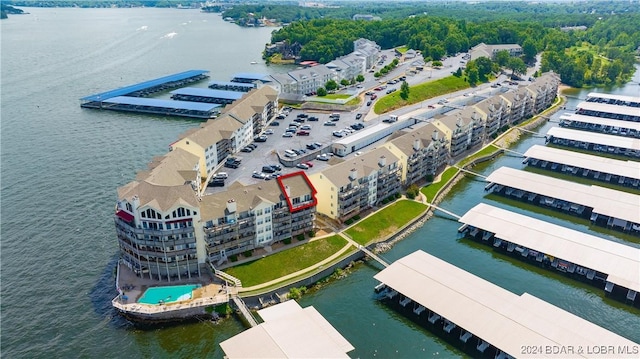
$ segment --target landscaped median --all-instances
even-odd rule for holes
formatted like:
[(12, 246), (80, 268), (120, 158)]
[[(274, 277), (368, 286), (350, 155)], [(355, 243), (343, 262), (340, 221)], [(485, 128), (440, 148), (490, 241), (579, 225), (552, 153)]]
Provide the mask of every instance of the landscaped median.
[(279, 279), (285, 280), (284, 277), (313, 266), (337, 253), (348, 244), (347, 240), (338, 235), (328, 237), (314, 240), (308, 243), (261, 258), (254, 261), (235, 266), (223, 271), (241, 280), (243, 287), (251, 287), (266, 283)]
[(427, 206), (419, 202), (411, 200), (398, 200), (398, 201), (373, 214), (346, 230), (345, 233), (356, 242), (363, 245), (381, 240), (394, 233), (416, 218), (425, 211)]
[(469, 83), (462, 77), (449, 76), (444, 78), (424, 83), (410, 87), (408, 99), (404, 101), (400, 96), (400, 92), (398, 91), (380, 98), (374, 105), (374, 113), (381, 114), (406, 106), (413, 104), (435, 97), (465, 89), (470, 87)]

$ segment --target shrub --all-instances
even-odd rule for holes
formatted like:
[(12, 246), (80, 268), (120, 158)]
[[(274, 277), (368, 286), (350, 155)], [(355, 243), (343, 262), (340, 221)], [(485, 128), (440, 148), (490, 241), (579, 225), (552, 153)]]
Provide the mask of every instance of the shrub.
[(248, 250), (244, 252), (243, 251), (243, 256), (246, 257), (251, 257), (252, 255), (253, 250), (252, 252), (252, 250)]
[(283, 242), (286, 246), (287, 245), (291, 244), (292, 240), (291, 238), (287, 238), (283, 240)]
[(303, 294), (307, 291), (307, 288), (304, 286), (297, 288), (296, 287), (290, 288), (289, 293), (289, 295), (288, 295), (290, 299), (297, 299), (301, 298)]
[(296, 236), (296, 239), (299, 241), (303, 241), (305, 238), (304, 234), (300, 234)]
[(394, 195), (395, 199), (400, 199), (401, 198), (401, 194), (399, 192)]
[(357, 221), (361, 219), (361, 217), (359, 215), (355, 215), (355, 216), (351, 218), (355, 221)]
[(411, 185), (410, 185), (406, 192), (407, 197), (410, 199), (414, 199), (418, 196), (419, 192), (419, 188), (417, 185), (413, 184)]
[(434, 178), (434, 175), (430, 174), (425, 176), (425, 180), (428, 182), (433, 182)]
[(237, 262), (238, 258), (238, 256), (236, 255), (231, 255), (229, 258), (230, 261), (233, 262)]
[(308, 237), (311, 238), (315, 237), (316, 234), (314, 230), (309, 230), (311, 231), (307, 232)]
[(354, 221), (354, 219), (352, 218), (348, 219), (344, 222), (346, 225), (351, 225)]

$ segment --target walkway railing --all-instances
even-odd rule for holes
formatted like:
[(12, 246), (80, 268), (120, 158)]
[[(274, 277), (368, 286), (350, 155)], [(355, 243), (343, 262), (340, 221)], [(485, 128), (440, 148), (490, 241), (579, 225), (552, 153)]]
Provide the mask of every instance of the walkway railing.
[(243, 316), (247, 321), (251, 327), (254, 327), (258, 325), (257, 321), (252, 314), (242, 299), (237, 296), (232, 296), (231, 298), (236, 306), (240, 311)]
[(360, 245), (357, 247), (367, 255), (375, 260), (381, 264), (385, 267), (388, 267), (389, 265), (388, 263), (378, 256), (366, 248), (365, 246)]
[(242, 285), (241, 280), (230, 275), (222, 271), (216, 269), (212, 263), (208, 263), (214, 272), (215, 275), (224, 279), (230, 282), (232, 282), (235, 287), (242, 287)]

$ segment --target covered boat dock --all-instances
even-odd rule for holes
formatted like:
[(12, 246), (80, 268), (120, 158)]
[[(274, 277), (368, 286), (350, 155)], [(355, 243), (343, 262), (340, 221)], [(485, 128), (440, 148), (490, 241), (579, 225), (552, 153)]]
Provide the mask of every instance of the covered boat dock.
[(184, 101), (165, 100), (134, 97), (122, 96), (116, 97), (101, 101), (100, 109), (151, 114), (158, 115), (188, 117), (191, 118), (208, 119), (216, 117), (220, 110), (221, 106), (216, 104), (201, 103)]
[(553, 127), (548, 130), (546, 137), (546, 141), (555, 145), (578, 148), (590, 151), (640, 158), (640, 139), (635, 138), (604, 134), (570, 129), (559, 127)]
[(102, 102), (105, 100), (121, 96), (138, 97), (145, 97), (158, 92), (165, 91), (200, 81), (209, 77), (207, 70), (190, 70), (183, 72), (166, 76), (136, 84), (88, 96), (81, 98), (81, 107), (103, 109)]
[(636, 107), (636, 108), (640, 107), (640, 97), (636, 96), (629, 96), (613, 94), (600, 93), (592, 92), (587, 95), (586, 101), (589, 102), (601, 103), (621, 106)]
[[(426, 327), (447, 341), (461, 348), (469, 356), (479, 358), (552, 357), (560, 358), (577, 357), (603, 357), (599, 354), (577, 349), (599, 345), (636, 348), (636, 344), (629, 340), (527, 293), (517, 295), (422, 251), (417, 251), (396, 261), (390, 266), (373, 277), (382, 283), (377, 288), (381, 300), (419, 324)], [(615, 353), (620, 356), (633, 357), (633, 353)], [(531, 351), (522, 349), (530, 343), (533, 347)]]
[(563, 127), (575, 129), (595, 132), (614, 135), (630, 137), (640, 138), (640, 122), (623, 121), (598, 117), (573, 114), (565, 114), (560, 117), (560, 121), (559, 125)]
[(586, 185), (507, 167), (501, 167), (490, 174), (486, 179), (489, 184), (485, 187), (485, 190), (505, 196), (589, 219), (592, 223), (614, 229), (623, 231), (640, 236), (640, 196), (638, 195), (593, 185)]
[(640, 162), (619, 160), (556, 148), (538, 145), (534, 145), (527, 150), (524, 154), (525, 158), (524, 163), (531, 166), (574, 175), (609, 183), (635, 188), (639, 188), (640, 184)]
[(213, 90), (235, 91), (240, 92), (248, 92), (256, 88), (256, 84), (247, 83), (231, 82), (215, 81), (211, 81), (208, 85), (209, 88)]
[(621, 120), (627, 121), (640, 122), (640, 109), (636, 107), (623, 106), (615, 104), (600, 103), (594, 102), (580, 102), (576, 108), (576, 114)]
[(242, 83), (252, 84), (258, 82), (266, 83), (267, 82), (271, 82), (271, 80), (267, 74), (253, 73), (238, 73), (233, 75), (231, 82)]
[(234, 336), (220, 343), (226, 358), (232, 359), (243, 358), (350, 358), (346, 353), (355, 349), (315, 308), (311, 307), (302, 308), (295, 300), (291, 300), (258, 311), (259, 315), (265, 322)]
[(640, 248), (634, 247), (584, 233), (489, 205), (480, 203), (466, 213), (458, 221), (464, 224), (459, 231), (479, 241), (520, 258), (553, 270), (562, 272), (576, 279), (596, 285), (623, 301), (640, 306), (640, 297), (636, 295), (640, 290)]
[(185, 101), (216, 104), (223, 105), (229, 104), (241, 98), (246, 93), (233, 91), (215, 90), (200, 88), (186, 87), (188, 88), (181, 88), (170, 92), (172, 99), (181, 101)]

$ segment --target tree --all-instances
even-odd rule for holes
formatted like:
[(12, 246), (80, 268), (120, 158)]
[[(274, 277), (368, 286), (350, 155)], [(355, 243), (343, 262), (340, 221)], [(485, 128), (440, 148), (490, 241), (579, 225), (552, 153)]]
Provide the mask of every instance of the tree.
[(327, 95), (327, 90), (323, 87), (321, 87), (317, 89), (317, 96), (318, 96), (322, 97)]
[(341, 85), (344, 86), (348, 86), (350, 83), (350, 81), (346, 79), (342, 79), (340, 82)]
[(537, 50), (535, 42), (531, 39), (526, 39), (528, 40), (525, 40), (522, 46), (523, 50), (523, 54), (524, 60), (526, 63), (530, 63), (534, 60), (537, 53)]
[(519, 58), (511, 57), (513, 58), (510, 58), (508, 63), (506, 67), (512, 70), (512, 77), (517, 74), (525, 74), (526, 72), (527, 67), (523, 60)]
[(374, 75), (375, 78), (378, 78), (383, 75), (379, 72), (375, 72)]
[(454, 71), (454, 76), (459, 77), (461, 77), (463, 73), (462, 74), (462, 69), (459, 67), (456, 71), (455, 73)]
[(478, 70), (479, 80), (485, 82), (483, 81), (487, 81), (488, 77), (492, 72), (493, 68), (493, 62), (487, 57), (480, 57), (474, 60), (473, 60)]
[(362, 74), (358, 74), (360, 75), (357, 75), (356, 80), (358, 82), (364, 82), (365, 80), (364, 76)]
[(400, 88), (400, 96), (402, 99), (406, 101), (408, 99), (409, 95), (410, 88), (407, 82), (405, 81), (403, 81)]
[(325, 90), (331, 91), (335, 90), (338, 88), (338, 84), (334, 80), (331, 80), (327, 81), (324, 87), (327, 89)]
[(442, 67), (443, 65), (443, 63), (441, 61), (437, 60), (435, 61), (433, 61), (432, 64), (433, 67)]
[(495, 55), (495, 62), (499, 64), (498, 65), (502, 67), (506, 67), (511, 57), (508, 51), (506, 50), (500, 50), (502, 51), (498, 51)]
[(478, 69), (475, 67), (471, 67), (473, 68), (468, 68), (467, 71), (468, 81), (471, 86), (475, 86), (479, 80), (479, 76)]

